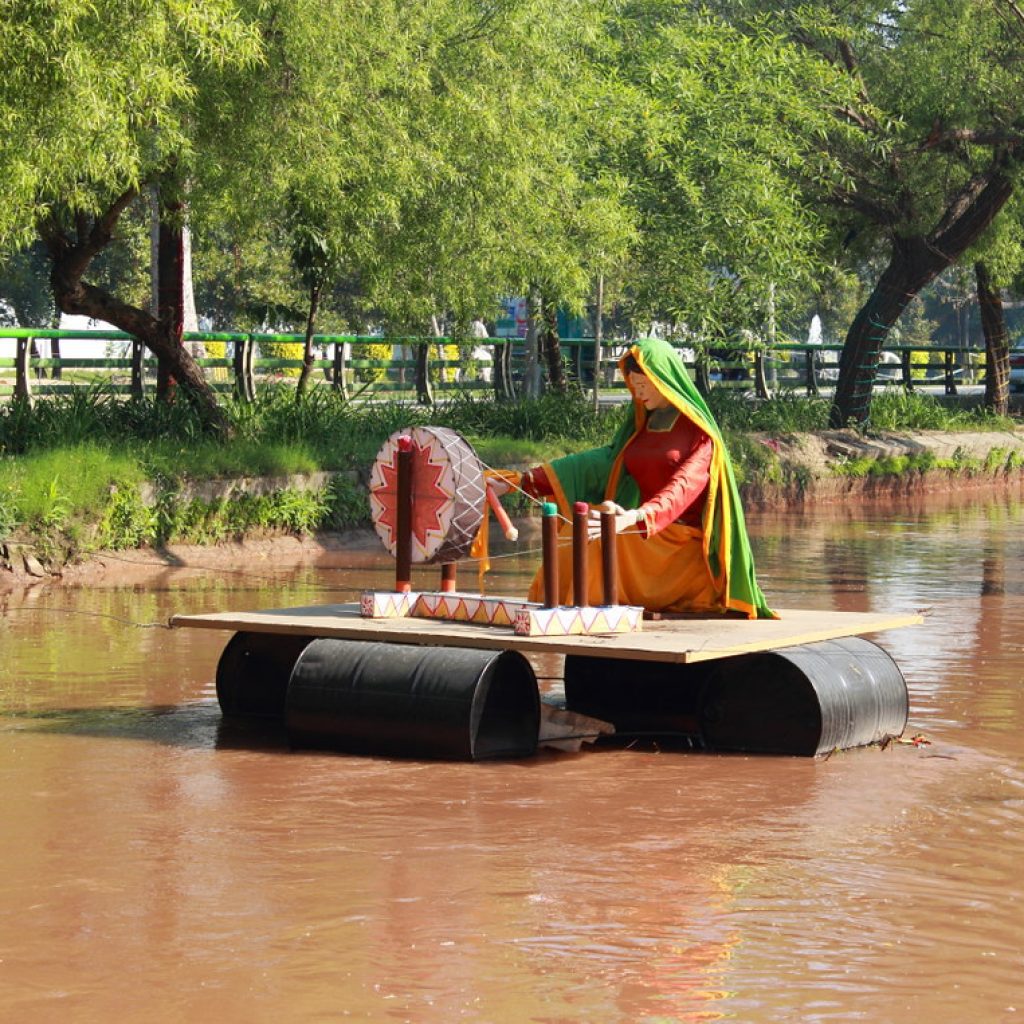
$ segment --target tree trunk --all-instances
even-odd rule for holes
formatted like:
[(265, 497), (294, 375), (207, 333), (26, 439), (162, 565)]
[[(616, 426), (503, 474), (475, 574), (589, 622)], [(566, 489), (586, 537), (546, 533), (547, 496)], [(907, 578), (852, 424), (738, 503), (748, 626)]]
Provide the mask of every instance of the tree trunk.
[(603, 274), (599, 274), (597, 284), (595, 319), (593, 376), (593, 410), (596, 414), (600, 408), (600, 369), (602, 360), (604, 288), (604, 279)]
[(546, 361), (548, 380), (553, 390), (559, 394), (564, 395), (568, 389), (562, 359), (557, 322), (557, 309), (555, 303), (550, 301), (542, 301), (542, 323), (539, 333), (540, 347)]
[(543, 379), (539, 359), (539, 338), (540, 300), (538, 289), (532, 286), (529, 291), (527, 330), (525, 341), (525, 364), (523, 376), (523, 392), (526, 398), (531, 399), (539, 398), (542, 392)]
[(40, 222), (39, 233), (47, 247), (51, 261), (50, 282), (56, 304), (60, 311), (106, 321), (141, 341), (162, 359), (187, 398), (205, 422), (223, 436), (231, 435), (230, 426), (201, 370), (181, 344), (180, 323), (132, 305), (83, 279), (94, 257), (108, 246), (118, 219), (137, 194), (134, 190), (128, 190), (114, 201), (104, 213), (92, 220), (83, 214), (77, 216), (77, 237), (73, 240), (53, 219)]
[(313, 370), (314, 357), (313, 352), (313, 339), (321, 292), (322, 284), (318, 282), (310, 285), (310, 300), (304, 341), (303, 364), (297, 384), (296, 393), (296, 401), (300, 400), (305, 393)]
[[(159, 322), (166, 325), (167, 336), (172, 344), (179, 347), (183, 345), (184, 318), (184, 241), (180, 221), (176, 219), (181, 214), (182, 205), (179, 201), (169, 204), (161, 204), (158, 231), (158, 262), (157, 317)], [(164, 401), (172, 401), (176, 383), (168, 358), (158, 353), (157, 399)]]
[(493, 348), (492, 367), (493, 386), (496, 401), (512, 401), (515, 397), (515, 391), (511, 365), (512, 346), (513, 338), (505, 338), (503, 344), (495, 344)]
[(990, 273), (984, 262), (978, 261), (974, 265), (980, 314), (985, 343), (986, 361), (984, 404), (986, 408), (1000, 416), (1008, 416), (1009, 404), (1009, 339), (1000, 290), (993, 286)]
[(830, 414), (830, 426), (840, 429), (850, 423), (863, 424), (868, 421), (879, 355), (891, 328), (913, 298), (940, 273), (955, 262), (985, 231), (1012, 194), (1012, 183), (1004, 172), (1009, 157), (997, 162), (989, 172), (971, 179), (949, 205), (935, 229), (926, 236), (894, 237), (890, 261), (868, 299), (851, 324), (840, 360), (839, 378)]

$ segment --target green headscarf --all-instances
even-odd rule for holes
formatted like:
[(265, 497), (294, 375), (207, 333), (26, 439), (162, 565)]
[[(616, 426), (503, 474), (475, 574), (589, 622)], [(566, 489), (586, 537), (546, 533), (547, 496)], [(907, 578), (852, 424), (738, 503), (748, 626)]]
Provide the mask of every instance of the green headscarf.
[[(712, 439), (713, 447), (709, 486), (702, 522), (704, 555), (725, 608), (740, 611), (752, 618), (774, 618), (756, 581), (754, 563), (734, 473), (720, 431), (706, 403), (691, 380), (683, 361), (669, 343), (659, 339), (643, 339), (633, 344), (628, 351), (660, 393)], [(608, 446), (557, 459), (544, 467), (554, 488), (563, 514), (568, 516), (574, 501), (584, 501), (594, 505), (610, 498), (627, 509), (640, 505), (640, 489), (624, 467), (623, 453), (627, 444), (646, 422), (646, 410), (634, 399), (632, 419), (625, 420)]]

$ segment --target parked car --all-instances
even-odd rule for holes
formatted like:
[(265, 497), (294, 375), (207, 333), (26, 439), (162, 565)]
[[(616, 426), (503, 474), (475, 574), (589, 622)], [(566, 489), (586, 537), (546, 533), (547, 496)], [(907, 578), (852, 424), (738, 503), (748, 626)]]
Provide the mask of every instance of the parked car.
[(1024, 391), (1024, 336), (1015, 342), (1010, 351), (1010, 366), (1009, 385), (1011, 391)]

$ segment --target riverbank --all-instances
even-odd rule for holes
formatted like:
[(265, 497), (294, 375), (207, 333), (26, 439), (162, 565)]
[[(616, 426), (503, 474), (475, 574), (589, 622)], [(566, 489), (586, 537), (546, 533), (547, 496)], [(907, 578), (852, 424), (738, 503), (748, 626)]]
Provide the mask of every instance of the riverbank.
[[(783, 435), (753, 434), (746, 439), (756, 457), (743, 460), (747, 477), (740, 487), (747, 512), (769, 510), (777, 512), (838, 509), (851, 502), (908, 503), (939, 495), (961, 498), (983, 491), (995, 494), (1024, 491), (1024, 430), (966, 432), (926, 431), (879, 433), (869, 437), (848, 430)], [(0, 544), (0, 592), (42, 585), (130, 585), (185, 570), (208, 572), (240, 570), (269, 576), (302, 564), (350, 566), (361, 558), (373, 559), (380, 550), (374, 531), (369, 526), (299, 535), (253, 531), (240, 538), (207, 544), (183, 544), (97, 552), (66, 562), (47, 561), (30, 543), (16, 537)], [(180, 499), (222, 504), (237, 496), (276, 492), (306, 492), (331, 485), (330, 473), (288, 478), (251, 478), (190, 483)], [(519, 523), (525, 538), (537, 527), (529, 517)], [(337, 474), (353, 484), (353, 474)]]

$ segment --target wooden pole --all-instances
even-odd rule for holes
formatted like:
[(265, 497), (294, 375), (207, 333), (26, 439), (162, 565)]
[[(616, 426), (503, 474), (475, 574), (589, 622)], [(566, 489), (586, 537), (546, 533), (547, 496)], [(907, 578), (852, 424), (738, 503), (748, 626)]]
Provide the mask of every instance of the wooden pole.
[(558, 533), (557, 504), (545, 501), (542, 512), (542, 567), (544, 583), (544, 606), (549, 608), (558, 607)]
[(413, 442), (410, 435), (402, 435), (397, 441), (396, 526), (396, 578), (395, 591), (401, 593), (408, 593), (411, 589), (412, 539), (413, 489), (412, 472)]
[(457, 562), (445, 562), (441, 564), (441, 591), (445, 593), (450, 593), (456, 591), (457, 587), (456, 581), (457, 573)]
[(586, 502), (575, 502), (573, 509), (573, 526), (572, 530), (573, 556), (573, 582), (574, 604), (579, 607), (586, 607), (588, 603), (588, 574), (587, 551), (588, 544), (589, 506)]
[(512, 523), (509, 516), (489, 482), (486, 487), (486, 498), (506, 539), (515, 542), (518, 538), (518, 530)]
[(603, 592), (605, 606), (618, 605), (618, 576), (617, 553), (617, 538), (614, 507), (611, 502), (605, 502), (601, 507), (601, 529)]

